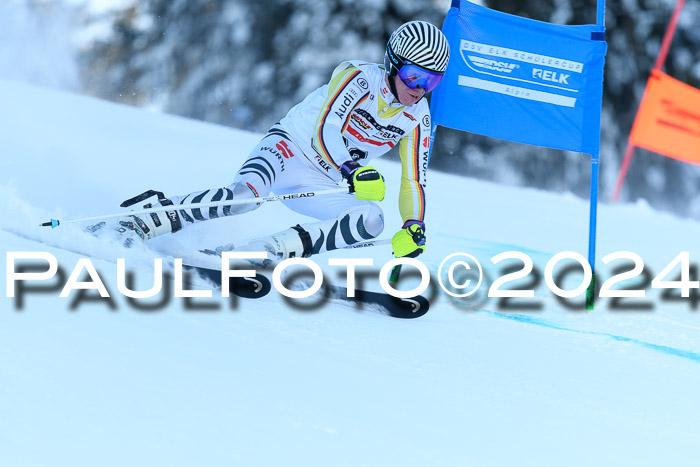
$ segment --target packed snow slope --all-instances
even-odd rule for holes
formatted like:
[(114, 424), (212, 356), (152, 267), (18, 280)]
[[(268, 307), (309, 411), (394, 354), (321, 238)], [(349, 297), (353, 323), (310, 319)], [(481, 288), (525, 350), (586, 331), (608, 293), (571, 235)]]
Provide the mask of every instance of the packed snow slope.
[[(154, 248), (126, 249), (83, 233), (80, 224), (67, 224), (54, 230), (37, 227), (40, 222), (115, 212), (121, 201), (152, 187), (171, 195), (228, 185), (259, 135), (9, 82), (0, 82), (0, 242), (6, 252), (41, 251), (55, 255), (65, 276), (46, 281), (45, 290), (25, 292), (21, 300), (3, 295), (0, 311), (0, 466), (240, 466), (613, 465), (697, 465), (700, 449), (700, 315), (690, 300), (672, 300), (648, 289), (645, 299), (625, 299), (635, 310), (612, 310), (611, 299), (599, 299), (593, 312), (564, 308), (541, 280), (546, 262), (559, 251), (587, 252), (588, 202), (571, 196), (503, 187), (455, 174), (429, 173), (426, 253), (420, 258), (433, 274), (430, 313), (416, 320), (399, 320), (334, 301), (308, 310), (274, 292), (259, 301), (239, 300), (232, 305), (220, 298), (175, 299), (167, 295), (149, 311), (136, 308), (117, 292), (115, 259), (122, 256), (136, 275), (136, 289), (147, 290), (153, 283)], [(689, 251), (692, 265), (700, 261), (700, 224), (651, 211), (644, 203), (599, 207), (597, 272), (603, 280), (625, 262), (602, 263), (604, 255), (625, 250), (638, 253), (654, 276), (682, 251)], [(250, 214), (200, 224), (152, 245), (209, 247), (271, 233), (305, 220), (279, 203), (270, 203)], [(462, 301), (453, 300), (436, 285), (440, 261), (457, 251), (471, 254), (481, 262), (487, 277), (478, 294)], [(490, 284), (518, 261), (493, 264), (489, 258), (507, 251), (520, 251), (532, 258), (538, 272), (502, 287), (535, 288), (535, 298), (509, 302), (515, 309), (502, 309), (499, 299), (484, 297)], [(113, 299), (99, 300), (95, 291), (73, 291), (67, 299), (58, 294), (79, 259), (90, 257)], [(376, 271), (392, 256), (389, 245), (317, 256), (328, 280), (344, 282), (327, 260), (332, 256), (373, 258), (375, 268), (365, 284), (376, 291)], [(385, 239), (400, 227), (397, 198), (400, 169), (395, 162), (378, 160), (375, 165), (388, 179)], [(573, 289), (581, 279), (571, 274), (560, 286)]]

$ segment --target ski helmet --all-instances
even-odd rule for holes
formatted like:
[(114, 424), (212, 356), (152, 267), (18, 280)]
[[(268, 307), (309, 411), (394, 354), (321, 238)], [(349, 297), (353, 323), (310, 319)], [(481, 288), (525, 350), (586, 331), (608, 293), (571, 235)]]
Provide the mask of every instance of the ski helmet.
[[(387, 44), (384, 62), (386, 72), (391, 77), (398, 75), (409, 88), (424, 87), (428, 93), (438, 84), (447, 67), (450, 53), (449, 46), (446, 38), (439, 28), (425, 21), (412, 21), (402, 25), (392, 33)], [(390, 80), (392, 91), (396, 94), (392, 80)], [(408, 69), (404, 70), (408, 65)]]

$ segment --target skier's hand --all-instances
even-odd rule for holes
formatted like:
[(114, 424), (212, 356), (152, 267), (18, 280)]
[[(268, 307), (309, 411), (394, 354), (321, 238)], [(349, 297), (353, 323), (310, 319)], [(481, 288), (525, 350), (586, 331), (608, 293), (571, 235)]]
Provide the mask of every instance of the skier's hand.
[(341, 175), (347, 180), (350, 186), (350, 193), (354, 192), (357, 198), (361, 200), (380, 201), (384, 199), (385, 193), (385, 185), (384, 178), (377, 170), (370, 166), (362, 167), (359, 163), (352, 161), (348, 161), (340, 166)]
[(425, 226), (424, 222), (416, 220), (407, 220), (404, 224), (402, 229), (395, 234), (392, 239), (392, 246), (395, 257), (407, 257), (414, 258), (424, 252), (426, 239), (425, 234)]

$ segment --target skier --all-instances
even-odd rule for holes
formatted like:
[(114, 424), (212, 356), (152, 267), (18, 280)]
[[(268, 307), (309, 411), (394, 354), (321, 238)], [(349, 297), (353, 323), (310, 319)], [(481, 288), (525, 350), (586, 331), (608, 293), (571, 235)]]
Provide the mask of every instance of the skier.
[(337, 187), (337, 183), (346, 180), (355, 196), (343, 193), (315, 198), (304, 198), (285, 201), (286, 206), (319, 221), (294, 226), (270, 236), (253, 240), (245, 246), (234, 246), (239, 251), (267, 251), (277, 261), (292, 257), (306, 257), (377, 237), (384, 228), (383, 212), (375, 202), (383, 200), (385, 193), (384, 177), (367, 162), (387, 152), (398, 143), (402, 166), (399, 208), (404, 224), (391, 240), (396, 257), (416, 257), (425, 250), (425, 193), (431, 123), (429, 108), (425, 97), (441, 80), (449, 61), (449, 46), (443, 33), (431, 23), (413, 20), (401, 26), (392, 33), (386, 47), (384, 66), (356, 61), (344, 61), (334, 71), (329, 83), (320, 87), (291, 109), (284, 118), (273, 126), (239, 169), (231, 185), (168, 198), (152, 190), (126, 201), (123, 206), (135, 205), (155, 195), (153, 203), (174, 206), (173, 211), (127, 216), (118, 222), (145, 240), (164, 234), (176, 232), (193, 223), (224, 216), (241, 214), (257, 208), (258, 203), (198, 209), (177, 209), (177, 205), (267, 196), (271, 191), (278, 195)]

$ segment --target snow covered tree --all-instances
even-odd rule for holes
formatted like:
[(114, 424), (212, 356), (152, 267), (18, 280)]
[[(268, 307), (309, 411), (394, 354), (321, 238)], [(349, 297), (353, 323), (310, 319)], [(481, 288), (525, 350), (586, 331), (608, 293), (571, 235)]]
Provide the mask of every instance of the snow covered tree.
[(116, 19), (113, 33), (106, 41), (96, 44), (86, 55), (85, 83), (88, 92), (133, 104), (155, 106), (169, 112), (263, 132), (315, 88), (327, 82), (334, 67), (344, 59), (382, 61), (385, 41), (392, 30), (403, 22), (420, 17), (440, 24), (446, 8), (439, 10), (432, 2), (359, 0), (352, 1), (258, 0), (147, 0), (133, 4)]
[[(131, 3), (113, 19), (111, 33), (95, 41), (83, 56), (83, 81), (86, 91), (99, 96), (262, 133), (312, 90), (328, 81), (331, 71), (343, 59), (382, 61), (385, 42), (391, 31), (404, 22), (418, 18), (440, 25), (449, 7), (450, 0), (198, 0), (143, 0)], [(629, 132), (675, 0), (630, 0), (622, 2), (607, 2), (606, 18), (608, 50), (605, 72), (601, 158), (601, 186), (603, 200), (611, 193)], [(588, 156), (515, 144), (440, 128), (430, 167), (485, 179), (588, 196)], [(629, 196), (648, 198), (653, 205), (684, 214), (700, 215), (700, 205), (688, 203), (700, 181), (700, 168), (639, 150), (626, 184)], [(693, 23), (700, 15), (700, 0), (688, 0), (666, 64), (667, 73), (695, 87), (700, 87), (700, 30)], [(583, 24), (596, 22), (595, 0), (544, 0), (540, 2), (523, 2), (512, 0), (486, 0), (481, 3), (499, 11), (560, 24)]]

